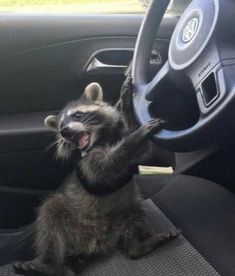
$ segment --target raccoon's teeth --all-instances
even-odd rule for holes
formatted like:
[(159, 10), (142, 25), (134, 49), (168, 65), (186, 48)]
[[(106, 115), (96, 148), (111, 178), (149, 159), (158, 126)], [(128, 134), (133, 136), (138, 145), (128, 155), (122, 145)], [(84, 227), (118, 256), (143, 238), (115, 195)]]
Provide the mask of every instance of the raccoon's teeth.
[(81, 132), (78, 143), (78, 148), (81, 150), (86, 148), (90, 142), (90, 137), (89, 133), (85, 132), (83, 132), (82, 134)]

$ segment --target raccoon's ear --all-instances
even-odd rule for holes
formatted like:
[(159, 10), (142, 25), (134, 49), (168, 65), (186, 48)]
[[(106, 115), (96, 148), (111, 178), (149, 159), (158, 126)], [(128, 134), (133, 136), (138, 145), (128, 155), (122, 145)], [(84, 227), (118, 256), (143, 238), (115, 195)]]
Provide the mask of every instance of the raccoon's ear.
[(88, 99), (90, 100), (97, 101), (102, 101), (103, 99), (103, 92), (102, 88), (98, 83), (94, 82), (92, 83), (90, 83), (85, 89), (83, 96)]
[(58, 129), (58, 117), (54, 115), (49, 115), (51, 116), (46, 117), (44, 121), (44, 125), (48, 128), (54, 131), (57, 131)]

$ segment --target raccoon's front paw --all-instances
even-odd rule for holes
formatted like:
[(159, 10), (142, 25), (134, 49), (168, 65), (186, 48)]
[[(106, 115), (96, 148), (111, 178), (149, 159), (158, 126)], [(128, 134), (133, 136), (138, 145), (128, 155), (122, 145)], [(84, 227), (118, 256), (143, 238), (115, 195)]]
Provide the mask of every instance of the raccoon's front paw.
[(125, 81), (122, 87), (121, 92), (121, 109), (122, 111), (126, 111), (131, 112), (133, 107), (132, 93), (133, 93), (132, 83), (132, 79), (131, 76), (128, 76)]
[(57, 276), (57, 274), (51, 269), (47, 266), (42, 264), (40, 265), (36, 264), (32, 261), (28, 261), (26, 262), (17, 262), (13, 264), (14, 271), (19, 274), (20, 274), (28, 276)]
[(140, 127), (139, 130), (142, 134), (144, 137), (148, 137), (152, 135), (158, 131), (164, 126), (165, 122), (164, 120), (160, 119), (152, 119), (145, 124)]

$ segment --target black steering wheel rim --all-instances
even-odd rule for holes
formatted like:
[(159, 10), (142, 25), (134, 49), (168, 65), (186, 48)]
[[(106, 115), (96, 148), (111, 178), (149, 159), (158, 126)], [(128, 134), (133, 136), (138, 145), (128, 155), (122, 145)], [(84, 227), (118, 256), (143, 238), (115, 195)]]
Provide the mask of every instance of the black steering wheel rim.
[[(157, 144), (174, 151), (190, 151), (200, 149), (215, 141), (216, 143), (220, 136), (223, 137), (229, 132), (225, 131), (221, 132), (225, 120), (231, 116), (231, 110), (235, 100), (231, 71), (233, 70), (235, 55), (228, 52), (227, 45), (221, 45), (221, 37), (226, 37), (223, 33), (219, 33), (218, 29), (226, 28), (228, 21), (220, 18), (226, 13), (226, 17), (232, 16), (231, 10), (235, 8), (235, 4), (227, 0), (214, 0), (210, 1), (194, 0), (186, 10), (179, 21), (176, 27), (171, 40), (169, 50), (169, 59), (152, 81), (148, 82), (148, 76), (147, 74), (152, 47), (158, 30), (163, 17), (169, 3), (169, 0), (153, 0), (143, 21), (138, 37), (134, 54), (132, 74), (134, 90), (133, 101), (137, 118), (142, 125), (152, 118), (149, 111), (149, 107), (152, 101), (155, 100), (155, 91), (160, 90), (163, 86), (159, 85), (165, 80), (173, 79), (173, 82), (180, 87), (184, 86), (180, 79), (187, 79), (190, 86), (185, 87), (193, 93), (198, 106), (199, 112), (198, 120), (192, 126), (182, 129), (176, 130), (163, 129), (153, 136), (153, 141)], [(206, 78), (213, 74), (218, 95), (211, 100), (209, 104), (205, 103), (202, 89)], [(185, 43), (181, 41), (183, 31), (187, 36), (186, 28), (196, 25), (195, 32), (190, 40)], [(229, 30), (230, 37), (235, 35), (235, 31)], [(235, 46), (235, 39), (232, 39), (229, 43)], [(235, 125), (230, 123), (230, 129)], [(175, 111), (176, 116), (180, 110)]]

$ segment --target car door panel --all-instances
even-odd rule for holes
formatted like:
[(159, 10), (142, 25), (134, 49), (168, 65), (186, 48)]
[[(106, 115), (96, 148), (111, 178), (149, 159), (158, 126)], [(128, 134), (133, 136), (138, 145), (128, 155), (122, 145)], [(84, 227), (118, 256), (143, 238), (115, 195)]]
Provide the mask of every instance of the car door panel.
[[(143, 15), (128, 14), (126, 15), (94, 15), (59, 15), (29, 14), (3, 13), (0, 16), (0, 32), (2, 38), (0, 42), (0, 56), (8, 55), (37, 48), (47, 47), (59, 43), (65, 43), (78, 40), (90, 38), (111, 37), (136, 37), (138, 33), (141, 22), (143, 18)], [(161, 39), (169, 39), (178, 20), (178, 16), (170, 15), (165, 17), (162, 25), (158, 32), (157, 37)]]

